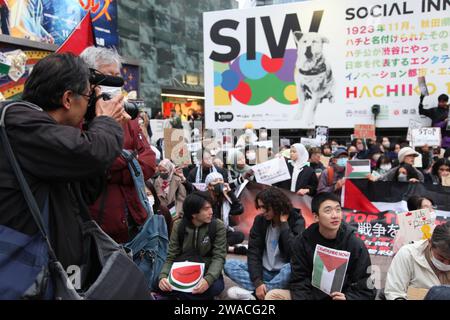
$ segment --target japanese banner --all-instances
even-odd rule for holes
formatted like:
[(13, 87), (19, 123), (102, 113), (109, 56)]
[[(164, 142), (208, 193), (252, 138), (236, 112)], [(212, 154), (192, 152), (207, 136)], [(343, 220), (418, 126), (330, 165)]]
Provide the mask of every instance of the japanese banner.
[(377, 127), (407, 127), (410, 119), (419, 119), (418, 108), (420, 89), (417, 78), (425, 77), (430, 96), (427, 101), (435, 101), (440, 93), (450, 94), (449, 43), (450, 21), (448, 1), (426, 0), (390, 1), (369, 0), (362, 2), (358, 0), (318, 0), (238, 10), (230, 10), (204, 13), (205, 112), (207, 128), (243, 128), (249, 122), (256, 128), (313, 128), (317, 125), (333, 128), (352, 128), (356, 124), (372, 124), (374, 119), (371, 110), (372, 105), (380, 105), (380, 112), (376, 119)]

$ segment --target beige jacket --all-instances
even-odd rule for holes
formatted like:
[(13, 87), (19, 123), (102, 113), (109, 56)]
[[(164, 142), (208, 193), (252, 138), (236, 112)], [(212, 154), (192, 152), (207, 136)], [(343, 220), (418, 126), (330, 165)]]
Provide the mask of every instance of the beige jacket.
[(177, 217), (183, 217), (183, 203), (185, 199), (187, 194), (186, 189), (182, 182), (180, 177), (173, 175), (169, 186), (169, 190), (168, 194), (164, 194), (162, 190), (162, 185), (160, 179), (156, 179), (155, 184), (154, 184), (158, 197), (160, 200), (162, 205), (168, 207), (171, 203), (175, 202)]
[(404, 245), (398, 252), (393, 259), (387, 274), (385, 289), (385, 295), (387, 300), (393, 300), (400, 298), (407, 299), (407, 295), (408, 287), (421, 288), (428, 289), (435, 285), (440, 285), (441, 283), (426, 259), (424, 252), (427, 248), (428, 244), (428, 240), (422, 240), (410, 244)]

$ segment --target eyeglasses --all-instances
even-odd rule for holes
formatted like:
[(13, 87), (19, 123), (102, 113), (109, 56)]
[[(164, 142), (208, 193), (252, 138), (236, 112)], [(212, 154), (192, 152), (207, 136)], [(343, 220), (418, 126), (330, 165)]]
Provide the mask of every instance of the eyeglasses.
[(91, 98), (92, 92), (88, 92), (90, 93), (88, 95), (81, 93), (75, 93), (78, 95), (88, 98), (89, 101)]

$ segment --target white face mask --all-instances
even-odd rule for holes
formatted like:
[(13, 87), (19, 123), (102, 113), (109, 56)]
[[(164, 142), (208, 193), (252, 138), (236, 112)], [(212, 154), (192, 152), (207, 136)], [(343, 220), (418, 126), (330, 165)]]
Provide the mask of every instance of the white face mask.
[(405, 182), (409, 181), (407, 179), (407, 175), (403, 174), (399, 174), (398, 177), (398, 181), (401, 182)]
[(431, 253), (431, 260), (434, 266), (439, 270), (443, 272), (449, 272), (450, 270), (450, 265), (445, 264), (440, 261), (434, 257), (433, 253)]
[(100, 86), (100, 89), (102, 93), (106, 93), (110, 95), (112, 99), (113, 98), (123, 93), (121, 87), (114, 87), (104, 86)]
[(254, 153), (248, 153), (247, 155), (247, 159), (250, 161), (254, 161), (256, 158), (256, 154)]
[(392, 165), (388, 164), (384, 165), (380, 165), (380, 169), (385, 171), (389, 171), (392, 167)]

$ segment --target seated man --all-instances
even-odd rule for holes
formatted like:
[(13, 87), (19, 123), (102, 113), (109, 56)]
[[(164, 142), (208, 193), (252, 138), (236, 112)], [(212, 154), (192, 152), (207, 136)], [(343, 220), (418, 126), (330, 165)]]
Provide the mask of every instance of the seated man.
[(280, 189), (272, 187), (257, 194), (255, 201), (256, 208), (261, 210), (261, 214), (256, 216), (250, 232), (248, 256), (248, 263), (236, 260), (228, 260), (225, 265), (225, 274), (245, 289), (235, 287), (228, 289), (228, 296), (233, 299), (256, 299), (252, 294), (254, 290), (258, 299), (264, 300), (266, 294), (269, 290), (287, 288), (291, 271), (290, 261), (291, 253), (291, 247), (294, 237), (300, 234), (304, 229), (304, 219), (297, 211), (293, 209), (290, 201)]
[[(267, 294), (266, 299), (301, 300), (363, 300), (375, 298), (376, 290), (371, 283), (369, 269), (371, 265), (369, 254), (362, 240), (356, 237), (355, 230), (342, 221), (342, 211), (339, 199), (334, 193), (321, 193), (314, 197), (311, 205), (316, 223), (312, 224), (303, 232), (302, 236), (295, 239), (292, 249), (290, 290), (273, 290)], [(312, 285), (315, 260), (315, 254), (318, 245), (334, 250), (345, 251), (350, 254), (341, 291), (333, 291), (334, 282), (329, 295)]]
[(407, 299), (407, 292), (409, 287), (428, 289), (434, 286), (450, 284), (450, 222), (435, 227), (431, 239), (418, 241), (411, 244), (404, 245), (398, 252), (393, 259), (387, 274), (386, 283), (384, 292), (387, 300)]
[(211, 203), (214, 217), (223, 221), (225, 225), (228, 248), (228, 252), (238, 254), (246, 254), (247, 250), (245, 246), (236, 246), (243, 242), (245, 238), (244, 234), (239, 231), (235, 231), (230, 220), (230, 216), (240, 215), (244, 212), (244, 208), (239, 200), (231, 189), (228, 183), (225, 183), (222, 175), (218, 172), (212, 172), (206, 177), (205, 182), (209, 196), (212, 200)]
[[(159, 288), (162, 292), (162, 295), (183, 300), (211, 300), (222, 292), (224, 288), (224, 283), (222, 272), (226, 256), (226, 231), (222, 221), (214, 219), (212, 210), (211, 201), (205, 193), (195, 192), (186, 197), (183, 206), (184, 215), (182, 219), (175, 222), (170, 240), (168, 255), (159, 277)], [(201, 261), (205, 261), (205, 269), (203, 277), (191, 293), (187, 293), (173, 290), (168, 280), (168, 276), (174, 262), (181, 262), (186, 260), (196, 262)]]

